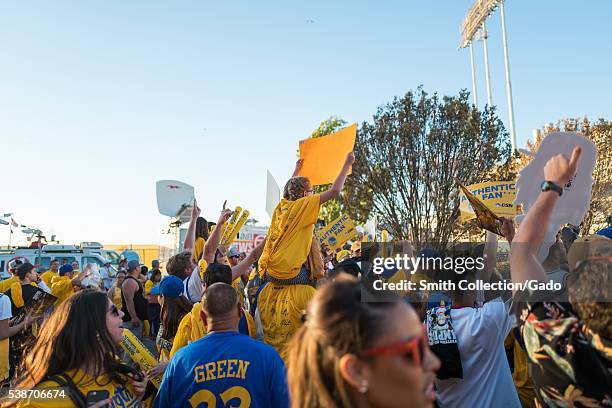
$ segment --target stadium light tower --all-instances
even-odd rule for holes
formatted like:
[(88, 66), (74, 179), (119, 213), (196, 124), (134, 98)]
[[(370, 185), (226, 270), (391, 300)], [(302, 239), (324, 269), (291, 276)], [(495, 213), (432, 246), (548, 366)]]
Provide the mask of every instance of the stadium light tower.
[(488, 35), (485, 25), (486, 20), (500, 5), (503, 44), (506, 79), (506, 90), (508, 103), (509, 119), (509, 123), (512, 147), (513, 151), (517, 150), (511, 84), (505, 19), (504, 0), (476, 0), (468, 12), (462, 24), (460, 29), (462, 37), (461, 39), (460, 48), (470, 47), (471, 58), (472, 76), (475, 104), (477, 103), (475, 73), (472, 48), (472, 43), (479, 31), (481, 31), (484, 45), (486, 78), (487, 82), (488, 102), (490, 106), (492, 102), (490, 83), (487, 46), (486, 42)]

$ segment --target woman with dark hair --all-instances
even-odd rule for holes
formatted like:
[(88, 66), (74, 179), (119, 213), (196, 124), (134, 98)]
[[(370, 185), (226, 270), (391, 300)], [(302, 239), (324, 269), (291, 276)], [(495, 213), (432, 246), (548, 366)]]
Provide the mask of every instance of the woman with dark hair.
[(208, 223), (206, 219), (202, 217), (198, 217), (196, 223), (195, 235), (194, 254), (194, 259), (196, 263), (200, 260), (203, 254), (204, 250), (205, 244), (209, 237), (209, 230)]
[(164, 372), (170, 357), (173, 341), (178, 329), (180, 323), (184, 316), (191, 311), (193, 305), (182, 295), (184, 290), (183, 282), (176, 276), (171, 275), (164, 278), (159, 285), (159, 302), (161, 306), (161, 318), (160, 327), (157, 336), (156, 343), (160, 353), (159, 358), (160, 364), (152, 368), (148, 373), (151, 377), (156, 376)]
[(54, 312), (43, 326), (35, 343), (26, 351), (14, 388), (19, 389), (48, 388), (63, 387), (69, 394), (66, 398), (26, 400), (20, 402), (19, 407), (86, 407), (87, 394), (91, 391), (108, 392), (109, 398), (93, 406), (98, 407), (132, 406), (140, 407), (147, 379), (141, 374), (123, 363), (119, 357), (119, 344), (123, 338), (122, 319), (123, 313), (109, 300), (104, 292), (87, 289), (76, 294), (61, 304)]
[(427, 407), (431, 407), (435, 399), (434, 383), (435, 372), (440, 366), (440, 362), (430, 349), (423, 326), (412, 307), (403, 301), (385, 302), (363, 302), (361, 298), (361, 286), (355, 278), (342, 274), (334, 281), (321, 286), (310, 303), (305, 324), (297, 331), (290, 344), (288, 362), (288, 378), (292, 407)]

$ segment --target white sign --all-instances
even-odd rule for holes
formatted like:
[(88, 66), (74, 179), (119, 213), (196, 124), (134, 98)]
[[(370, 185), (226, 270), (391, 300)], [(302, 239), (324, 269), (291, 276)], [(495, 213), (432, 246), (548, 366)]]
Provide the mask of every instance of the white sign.
[(267, 174), (266, 202), (266, 211), (272, 219), (276, 205), (280, 202), (281, 191), (280, 193), (280, 188), (272, 175), (268, 169)]
[(174, 180), (161, 180), (156, 182), (156, 190), (158, 209), (161, 214), (171, 217), (175, 217), (179, 215), (180, 212), (192, 204), (194, 197), (194, 187), (185, 183)]
[[(547, 161), (552, 157), (559, 154), (564, 154), (569, 158), (576, 145), (582, 147), (582, 153), (578, 163), (576, 175), (564, 186), (564, 192), (557, 202), (550, 219), (545, 238), (538, 254), (538, 258), (541, 262), (546, 259), (550, 247), (555, 241), (556, 235), (561, 226), (566, 224), (579, 225), (582, 221), (589, 207), (593, 180), (592, 175), (597, 157), (597, 150), (595, 145), (587, 139), (574, 132), (554, 132), (545, 137), (531, 162), (521, 171), (516, 186), (518, 190), (514, 204), (522, 204), (524, 215), (532, 207), (540, 193), (541, 184), (544, 180), (544, 167)], [(519, 223), (525, 215), (517, 216)]]

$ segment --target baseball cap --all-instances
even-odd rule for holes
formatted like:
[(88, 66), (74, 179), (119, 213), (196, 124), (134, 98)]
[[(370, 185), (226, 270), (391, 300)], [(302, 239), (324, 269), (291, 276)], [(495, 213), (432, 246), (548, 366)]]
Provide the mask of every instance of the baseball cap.
[(612, 239), (612, 226), (609, 227), (601, 229), (595, 233), (598, 235), (606, 237), (610, 239)]
[(234, 247), (232, 245), (228, 251), (226, 257), (227, 255), (227, 258), (235, 257), (240, 256), (240, 252)]
[(134, 260), (130, 260), (127, 265), (128, 272), (129, 271), (131, 271), (137, 268), (140, 268), (140, 264), (138, 261)]
[(24, 263), (21, 259), (12, 259), (8, 264), (8, 268), (11, 273), (15, 272), (18, 266)]
[(160, 263), (159, 260), (156, 259), (152, 261), (152, 267), (155, 268), (159, 267)]
[(70, 273), (73, 272), (73, 267), (70, 265), (72, 264), (64, 264), (66, 265), (62, 265), (59, 269), (59, 274), (60, 276), (64, 276), (66, 273)]
[(162, 279), (158, 286), (159, 286), (159, 294), (168, 297), (172, 297), (176, 298), (181, 296), (184, 290), (184, 286), (182, 281), (177, 277), (173, 275), (169, 275)]
[(612, 254), (612, 240), (602, 235), (590, 235), (576, 239), (570, 248), (567, 255), (570, 273), (572, 272), (580, 261), (595, 256), (606, 256)]
[(158, 285), (153, 286), (150, 292), (150, 295), (160, 295), (160, 290), (159, 285), (160, 287), (159, 283)]

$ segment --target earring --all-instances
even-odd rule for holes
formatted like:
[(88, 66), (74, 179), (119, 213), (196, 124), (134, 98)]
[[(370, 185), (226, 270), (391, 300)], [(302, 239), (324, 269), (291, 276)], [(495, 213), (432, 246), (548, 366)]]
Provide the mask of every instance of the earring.
[(358, 390), (359, 392), (363, 394), (367, 393), (368, 389), (368, 384), (367, 380), (363, 380)]

